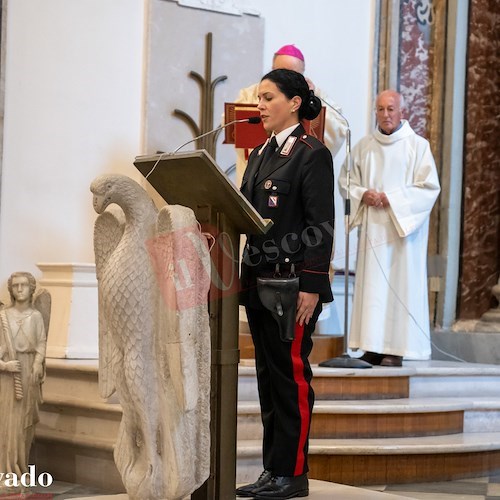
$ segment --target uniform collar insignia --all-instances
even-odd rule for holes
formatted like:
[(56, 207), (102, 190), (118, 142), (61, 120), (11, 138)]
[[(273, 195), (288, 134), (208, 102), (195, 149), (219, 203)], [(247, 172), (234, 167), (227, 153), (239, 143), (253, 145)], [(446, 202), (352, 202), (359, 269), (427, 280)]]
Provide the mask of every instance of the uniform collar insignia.
[(289, 156), (298, 137), (290, 135), (287, 139), (282, 149), (281, 148), (280, 156)]

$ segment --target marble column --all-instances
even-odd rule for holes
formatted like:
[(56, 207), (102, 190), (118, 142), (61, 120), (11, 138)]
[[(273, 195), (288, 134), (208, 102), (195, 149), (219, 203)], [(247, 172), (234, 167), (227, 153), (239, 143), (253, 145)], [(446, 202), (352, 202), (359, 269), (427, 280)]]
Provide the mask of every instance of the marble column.
[(500, 269), (500, 145), (498, 129), (498, 117), (500, 113), (500, 74), (498, 70), (500, 63), (500, 19), (497, 0), (471, 0), (470, 5), (467, 75), (465, 154), (464, 175), (463, 228), (459, 301), (459, 318), (463, 320), (480, 318), (482, 314), (495, 305), (491, 290), (498, 280)]
[[(429, 140), (440, 178), (443, 170), (442, 158), (443, 140), (443, 113), (445, 40), (446, 26), (446, 7), (444, 3), (431, 0), (401, 0), (399, 4), (399, 17), (398, 21), (399, 37), (398, 72), (398, 89), (405, 98), (407, 119), (415, 132)], [(439, 197), (431, 214), (429, 232), (428, 252), (430, 261), (433, 265), (429, 265), (429, 301), (431, 318), (434, 317), (435, 297), (440, 290), (439, 247), (440, 222), (439, 213), (441, 205), (441, 197)]]
[(476, 331), (489, 332), (500, 333), (500, 277), (498, 283), (493, 287), (491, 291), (497, 302), (497, 306), (491, 309), (482, 315), (481, 320), (477, 324), (475, 329)]

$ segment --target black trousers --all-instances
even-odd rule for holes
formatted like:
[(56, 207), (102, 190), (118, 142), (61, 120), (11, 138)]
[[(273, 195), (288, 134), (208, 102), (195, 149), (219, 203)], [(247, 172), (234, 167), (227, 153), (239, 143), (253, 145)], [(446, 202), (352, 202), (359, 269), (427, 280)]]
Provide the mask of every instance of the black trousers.
[(247, 307), (246, 311), (254, 345), (259, 396), (264, 430), (263, 441), (263, 465), (266, 470), (271, 470), (276, 476), (296, 476), (308, 472), (308, 463), (307, 459), (311, 418), (314, 401), (314, 393), (311, 386), (312, 372), (308, 358), (313, 346), (311, 335), (322, 308), (319, 302), (309, 323), (301, 327), (296, 323), (296, 333), (294, 342), (285, 342), (281, 341), (277, 324), (269, 311)]

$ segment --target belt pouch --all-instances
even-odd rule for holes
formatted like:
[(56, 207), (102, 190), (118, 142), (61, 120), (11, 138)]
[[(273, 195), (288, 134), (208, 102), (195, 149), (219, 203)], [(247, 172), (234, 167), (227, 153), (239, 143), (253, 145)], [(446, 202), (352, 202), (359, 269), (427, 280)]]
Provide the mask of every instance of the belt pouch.
[(295, 337), (295, 330), (297, 303), (299, 290), (299, 278), (295, 275), (293, 263), (288, 278), (281, 277), (279, 270), (279, 264), (277, 264), (274, 276), (270, 278), (257, 277), (257, 287), (258, 295), (264, 307), (270, 311), (273, 317), (278, 324), (280, 337), (282, 341), (289, 342), (293, 341)]

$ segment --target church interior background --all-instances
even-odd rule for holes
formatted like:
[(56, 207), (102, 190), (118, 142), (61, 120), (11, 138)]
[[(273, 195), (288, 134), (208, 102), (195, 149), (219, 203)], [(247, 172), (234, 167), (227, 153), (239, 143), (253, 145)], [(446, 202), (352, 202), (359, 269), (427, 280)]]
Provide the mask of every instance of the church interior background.
[[(193, 137), (192, 127), (173, 110), (179, 110), (199, 124), (202, 112), (201, 91), (190, 71), (212, 79), (227, 77), (215, 87), (210, 118), (199, 126), (202, 132), (219, 126), (225, 102), (232, 102), (241, 88), (255, 82), (270, 68), (273, 49), (294, 42), (306, 54), (306, 73), (340, 106), (350, 122), (353, 144), (373, 128), (373, 97), (383, 88), (395, 88), (405, 96), (412, 128), (430, 140), (443, 188), (432, 215), (429, 245), (429, 297), (433, 334), (433, 360), (458, 361), (465, 371), (455, 366), (436, 372), (430, 366), (406, 365), (398, 376), (386, 377), (387, 394), (369, 377), (358, 382), (359, 399), (454, 398), (454, 410), (427, 403), (412, 417), (373, 436), (360, 423), (374, 411), (357, 414), (357, 431), (348, 432), (332, 413), (325, 412), (318, 422), (311, 461), (313, 478), (350, 485), (449, 480), (500, 473), (500, 325), (487, 319), (498, 310), (500, 260), (500, 144), (498, 140), (500, 39), (498, 0), (356, 0), (268, 1), (72, 0), (3, 0), (1, 13), (0, 126), (0, 301), (8, 303), (7, 278), (14, 271), (30, 271), (53, 296), (53, 310), (48, 343), (45, 399), (34, 450), (37, 464), (62, 481), (83, 484), (108, 492), (124, 491), (112, 460), (113, 437), (121, 415), (117, 401), (101, 401), (96, 390), (97, 328), (97, 290), (92, 243), (94, 216), (89, 188), (92, 179), (102, 173), (121, 173), (139, 181), (160, 204), (160, 200), (132, 164), (137, 155), (173, 150)], [(255, 408), (247, 403), (253, 398), (251, 357), (240, 362), (237, 481), (251, 479), (258, 467), (258, 455), (248, 437), (254, 432)], [(436, 453), (432, 446), (418, 456), (381, 451), (384, 438), (412, 439), (469, 435), (453, 453)], [(343, 222), (338, 216), (335, 257), (336, 322), (325, 321), (320, 337), (331, 337), (338, 348), (342, 336)], [(234, 150), (219, 139), (214, 158), (230, 178), (233, 174)], [(338, 393), (318, 384), (319, 399), (342, 399)], [(336, 452), (325, 452), (321, 438), (333, 440)], [(351, 235), (351, 275), (355, 265), (355, 235)], [(335, 162), (336, 176), (346, 153), (340, 153)], [(370, 452), (366, 439), (375, 439), (377, 452)], [(343, 213), (341, 200), (336, 192), (336, 214)], [(362, 451), (351, 451), (357, 439)], [(452, 425), (443, 415), (452, 412)], [(322, 425), (331, 434), (321, 437)], [(318, 352), (323, 359), (332, 351)], [(239, 339), (244, 342), (244, 324)]]

